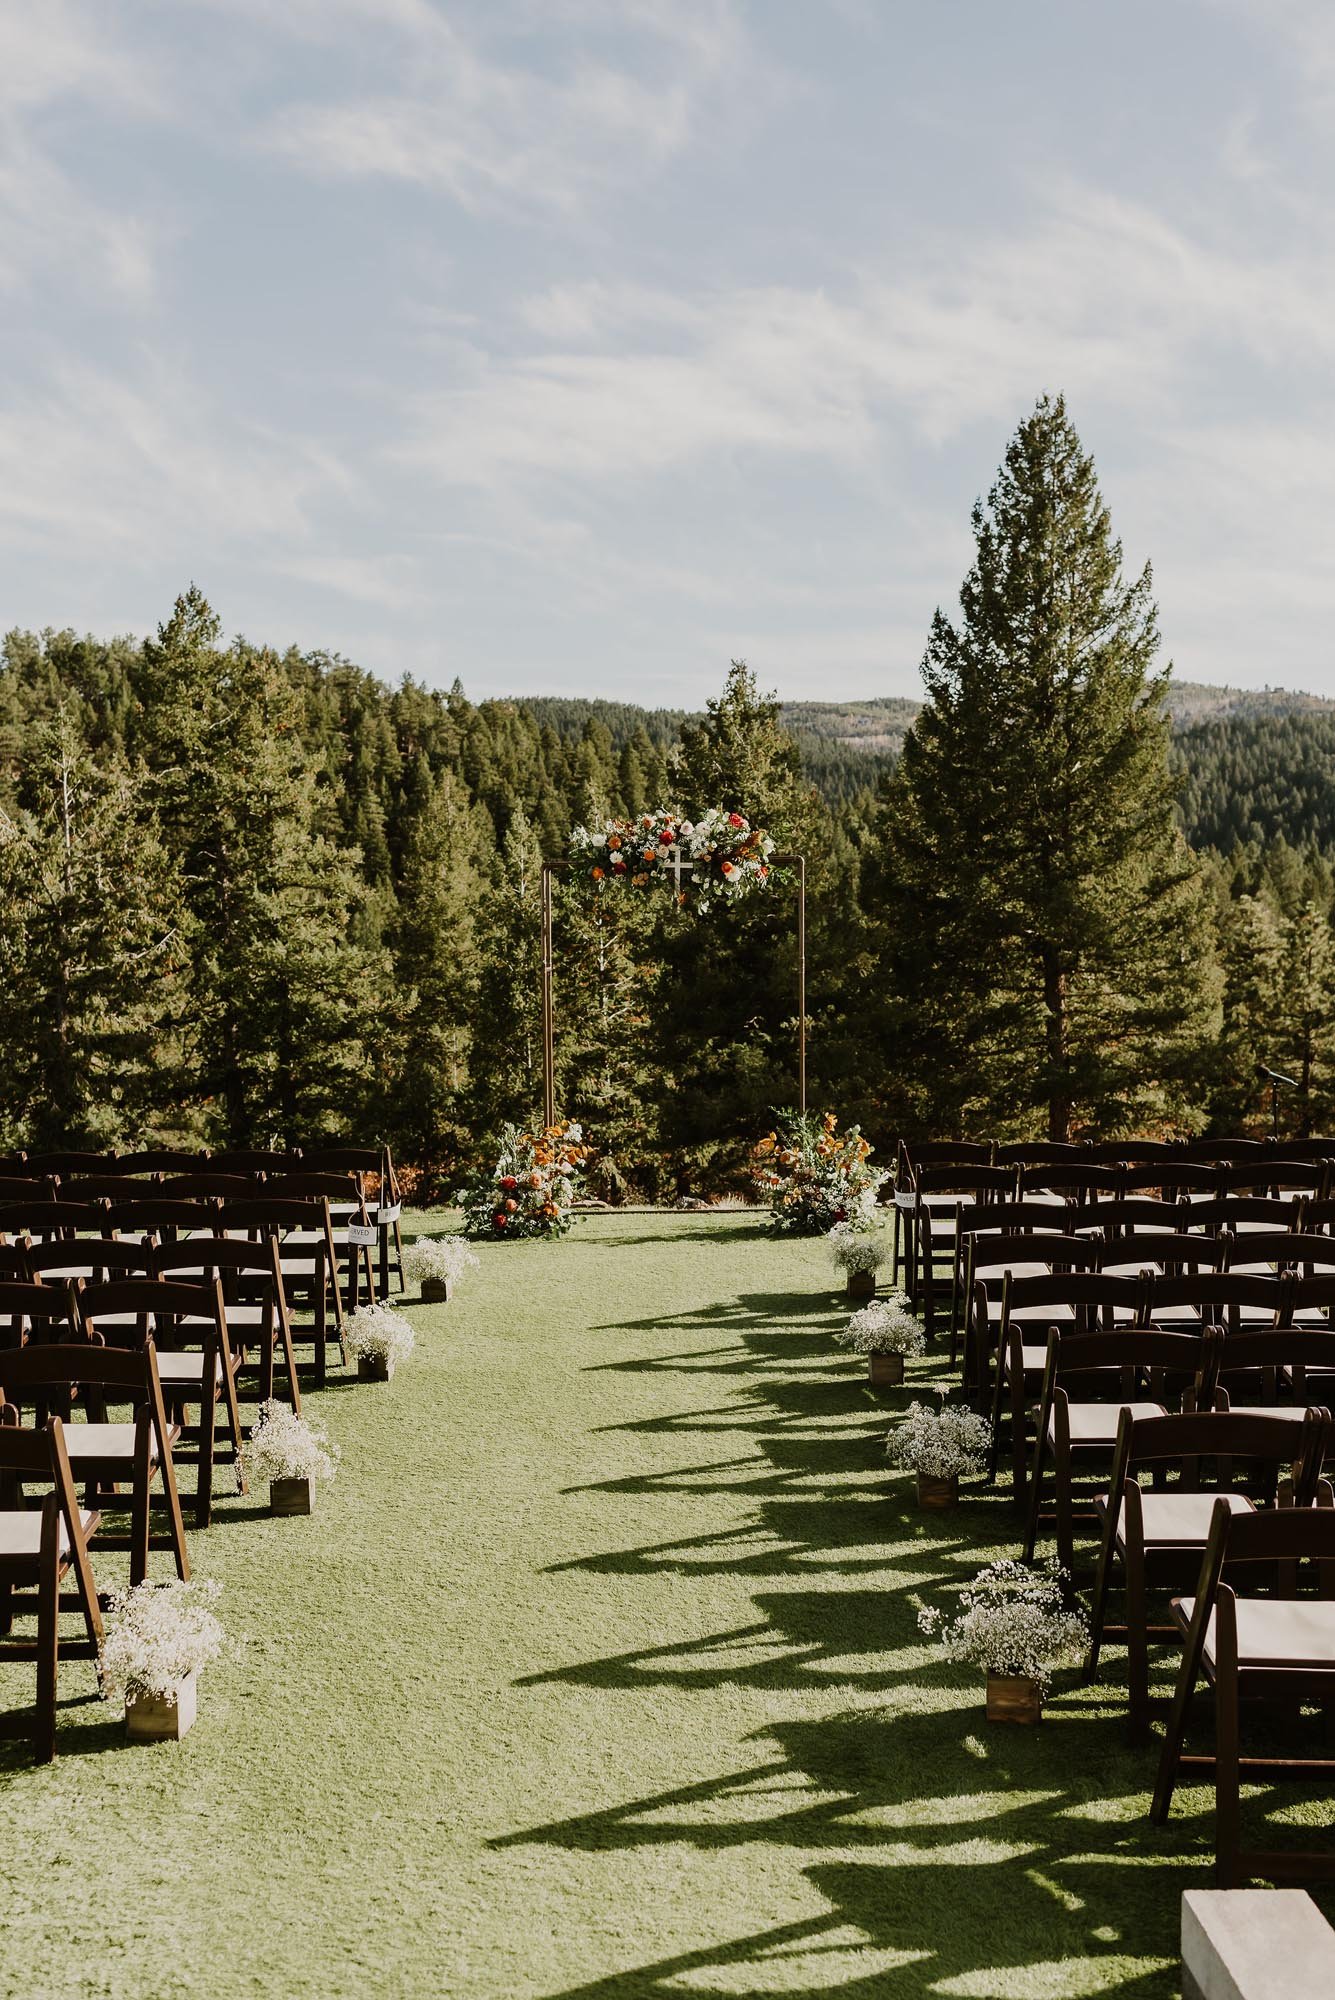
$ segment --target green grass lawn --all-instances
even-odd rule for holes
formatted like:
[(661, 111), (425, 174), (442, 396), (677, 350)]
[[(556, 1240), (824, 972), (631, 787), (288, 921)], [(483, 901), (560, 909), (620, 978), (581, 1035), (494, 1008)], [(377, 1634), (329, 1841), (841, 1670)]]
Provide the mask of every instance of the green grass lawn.
[[(873, 1392), (829, 1340), (843, 1314), (821, 1244), (771, 1241), (746, 1218), (591, 1220), (563, 1244), (489, 1247), (450, 1306), (412, 1309), (419, 1350), (388, 1387), (340, 1379), (309, 1405), (343, 1447), (342, 1471), (311, 1521), (270, 1520), (261, 1494), (223, 1501), (213, 1529), (190, 1537), (197, 1573), (222, 1581), (221, 1615), (246, 1644), (202, 1681), (200, 1722), (181, 1745), (126, 1749), (120, 1719), (93, 1699), (88, 1662), (66, 1663), (58, 1763), (35, 1770), (24, 1745), (0, 1745), (0, 1990), (11, 1996), (475, 1996), (948, 1995), (990, 2000), (1175, 1994), (1179, 1892), (1211, 1882), (1208, 1794), (1184, 1792), (1166, 1835), (1145, 1816), (1153, 1758), (1121, 1744), (1115, 1651), (1102, 1692), (1062, 1679), (1040, 1729), (989, 1728), (974, 1671), (938, 1663), (918, 1636), (914, 1610), (1014, 1543), (1013, 1515), (995, 1498), (925, 1518), (881, 1456), (887, 1419), (907, 1398)], [(19, 1704), (31, 1669), (0, 1669), (0, 1701)]]

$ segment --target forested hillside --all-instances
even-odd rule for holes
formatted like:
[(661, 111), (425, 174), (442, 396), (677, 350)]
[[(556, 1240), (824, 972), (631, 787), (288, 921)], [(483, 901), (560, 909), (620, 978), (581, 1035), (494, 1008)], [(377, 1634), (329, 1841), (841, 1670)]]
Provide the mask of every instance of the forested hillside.
[[(811, 1097), (863, 1120), (882, 1149), (902, 1126), (940, 1121), (910, 1075), (894, 993), (902, 911), (885, 889), (878, 858), (897, 809), (870, 790), (913, 717), (915, 704), (794, 705), (781, 713), (738, 668), (704, 717), (572, 701), (473, 701), (406, 681), (392, 689), (346, 660), (221, 641), (212, 610), (191, 591), (150, 642), (11, 632), (0, 672), (0, 1010), (7, 1055), (0, 1096), (0, 1144), (125, 1143), (145, 1137), (239, 1143), (371, 1131), (447, 1183), (506, 1119), (529, 1120), (540, 1107), (539, 887), (541, 859), (563, 857), (572, 824), (676, 798), (688, 807), (734, 803), (807, 857)], [(560, 1103), (588, 1124), (608, 1192), (688, 1193), (735, 1183), (748, 1141), (795, 1091), (796, 914), (789, 884), (713, 920), (627, 898), (559, 894), (557, 945)], [(1188, 1117), (1195, 1125), (1261, 1118), (1256, 1055), (1302, 1070), (1307, 1088), (1295, 1121), (1335, 1112), (1329, 1053), (1335, 998), (1330, 867), (1332, 715), (1261, 710), (1180, 730), (1188, 822), (1196, 840), (1228, 851), (1206, 868), (1223, 1012), (1197, 1053)]]
[[(1180, 808), (1184, 830), (1194, 846), (1228, 852), (1237, 842), (1285, 840), (1296, 846), (1335, 844), (1335, 701), (1282, 690), (1253, 691), (1173, 682), (1166, 703), (1173, 718), (1175, 753), (1184, 777)], [(894, 765), (921, 703), (901, 696), (862, 701), (784, 703), (779, 717), (798, 745), (807, 777), (830, 805), (841, 806), (874, 789)], [(670, 746), (686, 713), (570, 698), (528, 698), (523, 705), (567, 740), (578, 740), (590, 719), (608, 729), (617, 752), (640, 730), (661, 746)]]

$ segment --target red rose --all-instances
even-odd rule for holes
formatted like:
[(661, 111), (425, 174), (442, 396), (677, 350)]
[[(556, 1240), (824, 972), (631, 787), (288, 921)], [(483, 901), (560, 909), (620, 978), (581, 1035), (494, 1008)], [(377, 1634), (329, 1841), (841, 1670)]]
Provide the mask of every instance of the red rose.
[(673, 840), (673, 832), (669, 829), (665, 828), (660, 832), (659, 839), (661, 844), (668, 845), (672, 844)]
[(627, 873), (627, 864), (619, 858), (614, 865), (613, 873), (619, 875)]
[(744, 825), (743, 817), (734, 811), (729, 816), (729, 823), (733, 828), (738, 829)]
[(508, 1192), (514, 1190), (517, 1185), (517, 1181), (515, 1175), (507, 1175), (502, 1178), (500, 1185)]
[(508, 1217), (503, 1211), (497, 1211), (493, 1217), (494, 1226), (498, 1230), (504, 1230), (508, 1225)]

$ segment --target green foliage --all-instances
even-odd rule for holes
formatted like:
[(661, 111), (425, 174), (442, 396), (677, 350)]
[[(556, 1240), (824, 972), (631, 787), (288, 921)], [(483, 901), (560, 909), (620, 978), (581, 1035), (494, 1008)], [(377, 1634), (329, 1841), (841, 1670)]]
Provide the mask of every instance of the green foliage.
[(1073, 1131), (1133, 1130), (1186, 1115), (1191, 1069), (1212, 1030), (1215, 1000), (1207, 903), (1197, 869), (1174, 821), (1174, 793), (1149, 570), (1128, 583), (1093, 470), (1060, 401), (1043, 400), (1015, 435), (987, 502), (975, 505), (976, 559), (962, 587), (959, 623), (936, 612), (923, 669), (929, 697), (882, 802), (879, 825), (884, 857), (870, 883), (899, 1007), (891, 1026), (930, 1108), (948, 1126), (1069, 1136)]

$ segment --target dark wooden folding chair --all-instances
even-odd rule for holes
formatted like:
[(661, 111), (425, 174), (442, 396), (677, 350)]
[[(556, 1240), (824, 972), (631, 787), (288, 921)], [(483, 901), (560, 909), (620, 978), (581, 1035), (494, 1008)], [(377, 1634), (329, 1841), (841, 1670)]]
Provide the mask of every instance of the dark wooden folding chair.
[[(1328, 1412), (1308, 1410), (1301, 1426), (1270, 1413), (1219, 1411), (1135, 1418), (1125, 1411), (1120, 1420), (1108, 1493), (1096, 1501), (1103, 1529), (1093, 1594), (1087, 1676), (1096, 1675), (1106, 1637), (1124, 1637), (1128, 1658), (1128, 1732), (1132, 1741), (1144, 1740), (1150, 1723), (1148, 1642), (1172, 1629), (1148, 1623), (1148, 1590), (1179, 1587), (1193, 1577), (1207, 1543), (1216, 1495), (1236, 1512), (1252, 1512), (1256, 1498), (1309, 1506), (1316, 1490), (1330, 1429)], [(1115, 1574), (1121, 1571), (1126, 1606), (1125, 1625), (1111, 1626), (1106, 1613)], [(1153, 1491), (1143, 1490), (1138, 1476), (1148, 1471), (1155, 1480)], [(1237, 1489), (1240, 1474), (1248, 1480), (1248, 1492)]]
[(152, 1237), (157, 1243), (173, 1242), (194, 1234), (212, 1234), (218, 1225), (223, 1205), (216, 1199), (176, 1200), (144, 1195), (114, 1201), (108, 1205), (107, 1226), (118, 1236), (131, 1235)]
[(0, 1280), (0, 1350), (19, 1348), (31, 1340), (67, 1339), (74, 1326), (68, 1287), (62, 1283), (46, 1284), (29, 1278)]
[[(323, 1197), (283, 1198), (267, 1194), (249, 1201), (224, 1203), (220, 1225), (229, 1232), (243, 1230), (252, 1241), (277, 1244), (281, 1279), (288, 1308), (289, 1333), (294, 1342), (313, 1342), (316, 1386), (323, 1388), (327, 1380), (327, 1346), (332, 1337), (343, 1351), (344, 1318), (336, 1267), (332, 1224)], [(304, 1296), (310, 1301), (311, 1325), (305, 1326), (291, 1314), (294, 1299)], [(331, 1334), (329, 1306), (333, 1306)]]
[(301, 1162), (300, 1150), (290, 1151), (283, 1149), (230, 1149), (210, 1153), (207, 1165), (209, 1171), (231, 1175), (240, 1174), (252, 1179), (259, 1179), (299, 1170)]
[(118, 1155), (114, 1169), (124, 1177), (153, 1176), (178, 1176), (207, 1168), (207, 1154), (202, 1151), (185, 1151), (167, 1148), (152, 1148)]
[[(1075, 1235), (1034, 1229), (1019, 1233), (973, 1234), (966, 1237), (967, 1251), (966, 1288), (967, 1308), (963, 1376), (964, 1387), (990, 1399), (999, 1355), (999, 1308), (1008, 1277), (1041, 1277), (1063, 1270), (1089, 1270), (1097, 1267), (1098, 1251), (1088, 1240)], [(1046, 1341), (1046, 1319), (1042, 1326), (1042, 1337)]]
[(59, 1179), (62, 1185), (72, 1177), (96, 1175), (109, 1171), (115, 1154), (105, 1151), (75, 1151), (32, 1152), (27, 1155), (26, 1170), (30, 1175)]
[(916, 1173), (925, 1167), (961, 1165), (984, 1167), (992, 1165), (992, 1148), (989, 1144), (958, 1141), (907, 1141), (902, 1138), (897, 1143), (893, 1187), (894, 1216), (892, 1254), (892, 1283), (898, 1286), (902, 1261), (911, 1274), (914, 1263), (914, 1248), (912, 1240), (912, 1216)]
[(1021, 1166), (1017, 1168), (1016, 1200), (1027, 1201), (1046, 1197), (1057, 1203), (1069, 1203), (1079, 1210), (1119, 1200), (1125, 1192), (1125, 1175), (1121, 1167), (1089, 1164), (1076, 1160)]
[(193, 1236), (186, 1241), (164, 1245), (154, 1253), (153, 1266), (159, 1276), (184, 1282), (217, 1280), (222, 1286), (223, 1309), (234, 1386), (240, 1371), (249, 1366), (249, 1350), (255, 1349), (260, 1402), (273, 1399), (276, 1348), (282, 1350), (291, 1405), (297, 1416), (301, 1414), (301, 1397), (292, 1336), (290, 1311), (281, 1268), (279, 1240), (272, 1234), (259, 1241), (221, 1236)]
[(1145, 1229), (1181, 1233), (1195, 1224), (1187, 1203), (1133, 1193), (1112, 1204), (1105, 1203), (1076, 1212), (1071, 1226), (1078, 1234), (1100, 1229), (1109, 1236), (1126, 1234)]
[(1314, 1199), (1322, 1199), (1329, 1193), (1327, 1164), (1323, 1161), (1308, 1161), (1274, 1157), (1266, 1152), (1218, 1169), (1218, 1194), (1243, 1193), (1277, 1198), (1282, 1195), (1306, 1195)]
[(1262, 1414), (1278, 1414), (1300, 1422), (1307, 1404), (1329, 1407), (1335, 1382), (1335, 1327), (1313, 1328), (1289, 1322), (1275, 1327), (1226, 1335), (1221, 1349), (1216, 1389), (1216, 1407), (1231, 1409), (1250, 1409)]
[(1291, 1275), (1199, 1270), (1192, 1272), (1156, 1275), (1152, 1278), (1149, 1317), (1164, 1330), (1198, 1330), (1206, 1324), (1219, 1324), (1230, 1333), (1277, 1323), (1286, 1316), (1293, 1283)]
[(403, 1269), (403, 1240), (401, 1226), (402, 1195), (391, 1148), (386, 1144), (380, 1147), (320, 1147), (305, 1149), (302, 1155), (302, 1169), (321, 1172), (353, 1172), (364, 1177), (375, 1177), (378, 1184), (372, 1217), (380, 1233), (379, 1260), (380, 1294), (388, 1299), (391, 1271), (397, 1276), (400, 1292), (407, 1290)]
[(1098, 1245), (1099, 1257), (1098, 1268), (1109, 1274), (1135, 1274), (1145, 1269), (1156, 1275), (1172, 1276), (1224, 1269), (1229, 1254), (1227, 1241), (1201, 1233), (1152, 1229), (1130, 1230), (1124, 1233), (1109, 1228)]
[(21, 1204), (39, 1203), (44, 1205), (58, 1199), (59, 1183), (55, 1178), (26, 1175), (0, 1176), (0, 1207), (11, 1207)]
[(1183, 1161), (1223, 1164), (1248, 1161), (1253, 1155), (1266, 1153), (1268, 1142), (1262, 1139), (1238, 1137), (1198, 1139), (1180, 1142), (1174, 1150)]
[[(247, 1491), (233, 1352), (227, 1330), (221, 1286), (217, 1279), (170, 1283), (155, 1276), (76, 1284), (74, 1297), (78, 1331), (83, 1338), (110, 1346), (140, 1348), (153, 1344), (164, 1409), (172, 1421), (174, 1439), (193, 1428), (197, 1455), (194, 1524), (201, 1529), (211, 1525), (218, 1403), (221, 1394), (237, 1493)], [(198, 1426), (189, 1425), (189, 1405), (199, 1405)]]
[(1055, 1209), (1047, 1203), (989, 1202), (962, 1201), (957, 1205), (953, 1219), (954, 1247), (950, 1317), (950, 1364), (956, 1366), (958, 1343), (971, 1293), (972, 1264), (977, 1240), (996, 1236), (1074, 1234), (1075, 1210)]
[[(85, 1490), (85, 1505), (94, 1511), (114, 1504), (119, 1484), (130, 1482), (130, 1582), (144, 1581), (148, 1570), (153, 1482), (158, 1479), (168, 1518), (168, 1539), (179, 1578), (186, 1581), (190, 1573), (172, 1451), (176, 1434), (167, 1421), (152, 1339), (133, 1350), (84, 1339), (34, 1343), (0, 1352), (0, 1408), (32, 1406), (38, 1421), (56, 1414), (64, 1424), (64, 1441), (73, 1477)], [(128, 1405), (133, 1413), (128, 1421), (113, 1420), (108, 1413), (116, 1405)], [(88, 1421), (73, 1421), (75, 1399)]]
[[(1201, 1333), (1163, 1332), (1152, 1326), (1133, 1326), (1085, 1331), (1055, 1327), (1050, 1330), (1028, 1489), (1028, 1518), (1023, 1559), (1032, 1562), (1042, 1522), (1054, 1520), (1059, 1566), (1070, 1575), (1074, 1568), (1074, 1530), (1077, 1478), (1098, 1476), (1106, 1484), (1123, 1410), (1135, 1418), (1169, 1414), (1170, 1404), (1180, 1409), (1211, 1408), (1222, 1336), (1212, 1328)], [(1044, 1476), (1051, 1465), (1054, 1507), (1044, 1511)], [(1087, 1518), (1096, 1519), (1092, 1493), (1088, 1498)]]
[(914, 1255), (909, 1270), (908, 1294), (911, 1305), (921, 1305), (927, 1337), (933, 1336), (937, 1291), (944, 1272), (939, 1268), (948, 1259), (952, 1268), (955, 1262), (954, 1216), (965, 1198), (973, 1205), (1006, 1208), (1015, 1191), (1015, 1169), (960, 1165), (924, 1167), (917, 1172), (913, 1188), (914, 1204), (911, 1214)]
[[(1256, 1877), (1272, 1882), (1335, 1879), (1335, 1853), (1247, 1847), (1242, 1840), (1241, 1786), (1244, 1781), (1265, 1782), (1310, 1777), (1329, 1789), (1335, 1770), (1331, 1757), (1243, 1756), (1241, 1748), (1242, 1703), (1270, 1702), (1291, 1725), (1302, 1703), (1320, 1706), (1328, 1719), (1335, 1704), (1335, 1507), (1293, 1507), (1240, 1516), (1216, 1501), (1194, 1596), (1174, 1598), (1170, 1613), (1183, 1650), (1150, 1812), (1154, 1824), (1165, 1825), (1182, 1772), (1214, 1772), (1216, 1881), (1220, 1888), (1235, 1888)], [(1202, 1679), (1214, 1692), (1215, 1748), (1213, 1756), (1184, 1753), (1192, 1699)]]
[[(363, 1275), (368, 1302), (376, 1298), (375, 1272), (372, 1254), (378, 1235), (371, 1221), (362, 1176), (356, 1172), (322, 1173), (305, 1172), (272, 1178), (262, 1192), (277, 1199), (319, 1199), (325, 1203), (324, 1241), (336, 1278), (341, 1269), (345, 1276), (345, 1306), (349, 1312), (357, 1309)], [(302, 1233), (298, 1230), (292, 1247), (299, 1247)], [(317, 1240), (316, 1231), (307, 1232), (311, 1244)]]
[(1038, 1393), (1046, 1367), (1049, 1335), (1053, 1324), (1078, 1330), (1113, 1329), (1118, 1323), (1134, 1325), (1144, 1320), (1147, 1287), (1143, 1277), (1068, 1270), (1045, 1276), (1021, 1277), (1010, 1271), (1005, 1278), (1000, 1306), (996, 1364), (993, 1373), (989, 1478), (995, 1478), (1001, 1457), (1003, 1423), (1009, 1427), (1013, 1501), (1020, 1508), (1025, 1502), (1028, 1411)]
[(1021, 1141), (998, 1143), (993, 1150), (992, 1158), (995, 1165), (1024, 1167), (1073, 1164), (1077, 1165), (1087, 1158), (1084, 1146), (1076, 1142)]
[(1283, 1199), (1274, 1199), (1265, 1196), (1223, 1195), (1191, 1204), (1189, 1210), (1189, 1227), (1213, 1234), (1287, 1233), (1302, 1227), (1303, 1198), (1299, 1196)]
[(259, 1189), (259, 1176), (213, 1172), (205, 1168), (172, 1177), (165, 1177), (155, 1185), (153, 1192), (158, 1199), (177, 1200), (211, 1201), (252, 1198)]
[(11, 1236), (25, 1232), (33, 1242), (69, 1241), (83, 1235), (97, 1236), (103, 1233), (107, 1206), (103, 1203), (87, 1203), (52, 1200), (0, 1204), (0, 1233)]
[(27, 1263), (30, 1276), (48, 1285), (77, 1280), (104, 1281), (111, 1278), (148, 1275), (152, 1267), (152, 1251), (145, 1239), (89, 1238), (35, 1245), (27, 1252)]
[[(39, 1763), (55, 1758), (58, 1666), (60, 1652), (99, 1660), (104, 1636), (102, 1614), (86, 1546), (101, 1524), (98, 1511), (79, 1507), (60, 1418), (51, 1418), (39, 1429), (26, 1429), (8, 1420), (11, 1411), (0, 1412), (0, 1661), (27, 1658), (36, 1660), (35, 1712), (26, 1727)], [(77, 1609), (83, 1616), (86, 1639), (60, 1641), (61, 1609)], [(14, 1635), (15, 1617), (36, 1613), (36, 1638)], [(24, 1504), (25, 1488), (44, 1488), (40, 1505)], [(74, 1591), (63, 1597), (61, 1585), (72, 1574)], [(19, 1733), (7, 1721), (0, 1733)]]

